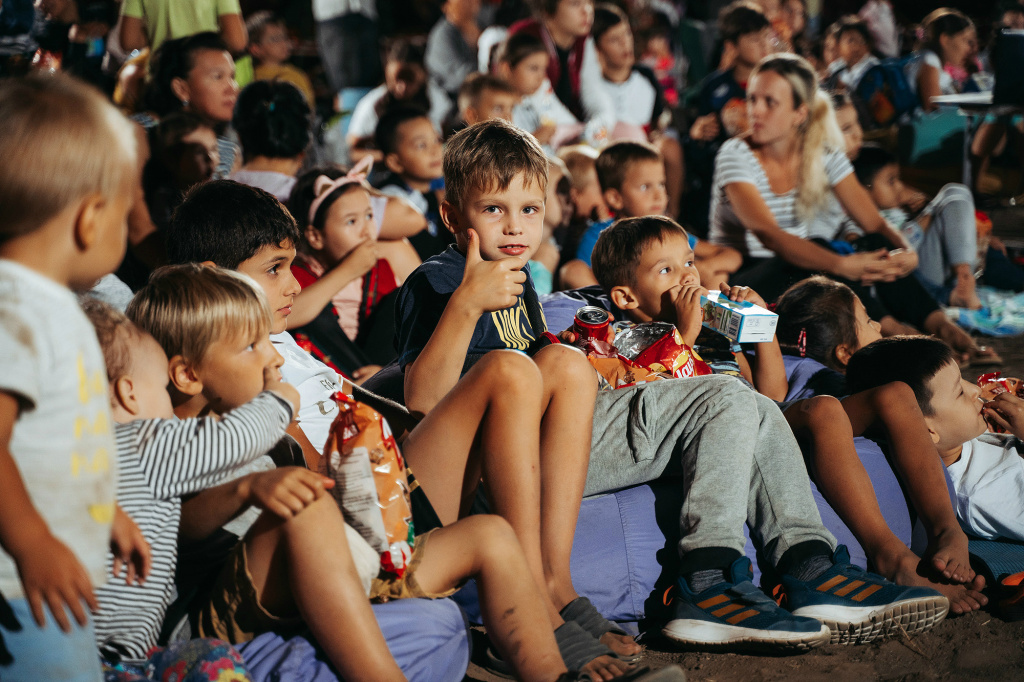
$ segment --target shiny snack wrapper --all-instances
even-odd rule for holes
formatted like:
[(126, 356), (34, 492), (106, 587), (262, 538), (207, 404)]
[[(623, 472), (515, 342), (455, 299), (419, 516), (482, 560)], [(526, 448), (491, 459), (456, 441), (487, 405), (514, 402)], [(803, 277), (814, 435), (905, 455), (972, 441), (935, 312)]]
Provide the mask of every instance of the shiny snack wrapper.
[(320, 465), (320, 473), (336, 481), (331, 491), (347, 523), (359, 533), (381, 557), (381, 570), (397, 577), (402, 576), (411, 557), (414, 536), (407, 469), (389, 425), (378, 412), (343, 393), (334, 396), (340, 410), (332, 425)]
[(654, 322), (635, 325), (620, 333), (615, 340), (615, 345), (601, 344), (588, 352), (588, 359), (600, 375), (602, 389), (622, 388), (657, 380), (671, 378), (682, 378), (711, 374), (711, 369), (692, 348), (683, 343), (674, 325), (666, 323)]
[[(981, 398), (986, 403), (992, 400), (998, 395), (1004, 393), (1010, 393), (1016, 397), (1024, 399), (1024, 381), (1017, 378), (1002, 377), (1000, 372), (992, 372), (979, 376), (977, 384), (982, 390)], [(997, 433), (1006, 433), (1005, 429), (988, 420), (990, 430)]]
[(637, 364), (656, 373), (662, 373), (674, 378), (685, 378), (712, 374), (712, 370), (691, 347), (684, 343), (680, 334), (674, 325), (662, 322), (653, 322), (636, 325), (624, 331), (616, 337), (615, 344), (621, 353)]

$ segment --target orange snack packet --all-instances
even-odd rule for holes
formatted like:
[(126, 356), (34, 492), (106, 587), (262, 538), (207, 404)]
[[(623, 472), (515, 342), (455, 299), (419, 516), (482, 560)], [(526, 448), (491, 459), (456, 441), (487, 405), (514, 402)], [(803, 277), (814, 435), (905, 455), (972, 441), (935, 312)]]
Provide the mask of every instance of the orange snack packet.
[(320, 473), (334, 480), (336, 484), (331, 491), (347, 523), (358, 532), (381, 557), (381, 570), (399, 577), (403, 575), (412, 552), (414, 534), (407, 472), (404, 461), (387, 421), (376, 411), (341, 392), (334, 395), (340, 411), (333, 423), (324, 449)]

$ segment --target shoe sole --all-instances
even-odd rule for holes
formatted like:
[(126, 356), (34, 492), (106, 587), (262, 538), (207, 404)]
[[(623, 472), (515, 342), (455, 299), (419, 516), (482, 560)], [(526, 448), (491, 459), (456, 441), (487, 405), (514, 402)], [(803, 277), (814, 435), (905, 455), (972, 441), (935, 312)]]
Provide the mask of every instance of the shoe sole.
[(868, 643), (878, 639), (897, 635), (901, 630), (911, 635), (929, 630), (944, 619), (949, 609), (949, 600), (941, 596), (933, 596), (903, 601), (881, 607), (810, 606), (793, 610), (793, 615), (813, 618), (824, 623), (831, 631), (830, 643), (847, 645)]
[(662, 634), (667, 638), (680, 645), (698, 648), (705, 650), (746, 648), (769, 651), (785, 651), (798, 652), (807, 651), (829, 642), (832, 636), (831, 628), (824, 626), (817, 632), (784, 632), (768, 630), (760, 630), (698, 620), (679, 619), (670, 622), (663, 627)]

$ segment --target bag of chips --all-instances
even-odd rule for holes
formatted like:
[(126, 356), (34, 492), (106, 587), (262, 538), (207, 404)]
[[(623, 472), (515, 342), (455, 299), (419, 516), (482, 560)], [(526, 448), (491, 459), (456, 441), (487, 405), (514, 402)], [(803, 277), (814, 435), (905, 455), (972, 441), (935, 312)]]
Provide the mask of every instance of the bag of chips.
[(685, 378), (712, 374), (712, 370), (691, 347), (684, 343), (676, 327), (670, 323), (658, 322), (636, 324), (617, 335), (614, 344), (621, 354), (638, 365), (656, 373), (661, 373), (674, 378)]
[[(1024, 399), (1024, 381), (1017, 378), (1002, 377), (1000, 372), (992, 372), (979, 376), (977, 384), (982, 390), (981, 400), (988, 402), (992, 400), (1001, 393), (1010, 393), (1016, 397)], [(1005, 429), (989, 420), (987, 420), (991, 431), (998, 433), (1006, 433)]]
[(334, 396), (340, 410), (332, 425), (321, 461), (321, 473), (336, 482), (331, 491), (343, 514), (345, 521), (357, 531), (380, 556), (381, 570), (401, 578), (411, 557), (414, 535), (407, 470), (402, 456), (388, 424), (378, 412), (343, 393)]

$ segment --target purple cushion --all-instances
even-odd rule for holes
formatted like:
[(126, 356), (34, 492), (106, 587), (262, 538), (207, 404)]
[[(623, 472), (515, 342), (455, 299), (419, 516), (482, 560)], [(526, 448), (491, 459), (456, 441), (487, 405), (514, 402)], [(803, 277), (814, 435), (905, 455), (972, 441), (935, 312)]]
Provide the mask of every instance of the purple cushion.
[[(468, 667), (470, 652), (470, 635), (464, 615), (456, 604), (450, 600), (408, 599), (373, 605), (373, 609), (392, 655), (409, 681), (462, 680)], [(254, 682), (283, 682), (294, 680), (309, 682), (338, 682), (338, 678), (323, 656), (306, 637), (298, 636), (286, 639), (273, 632), (261, 634), (248, 643), (236, 647), (242, 654)]]

